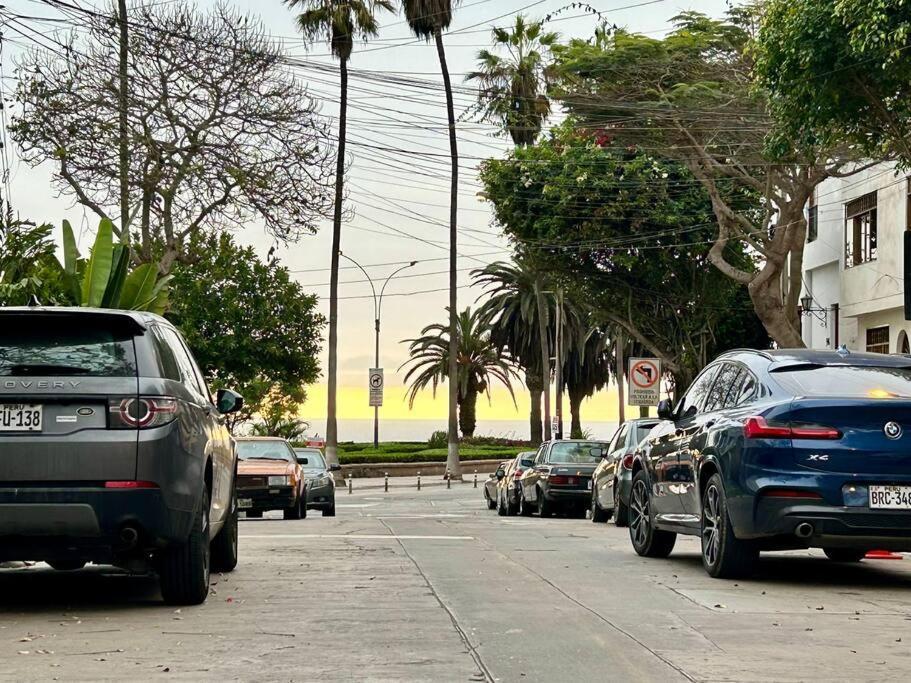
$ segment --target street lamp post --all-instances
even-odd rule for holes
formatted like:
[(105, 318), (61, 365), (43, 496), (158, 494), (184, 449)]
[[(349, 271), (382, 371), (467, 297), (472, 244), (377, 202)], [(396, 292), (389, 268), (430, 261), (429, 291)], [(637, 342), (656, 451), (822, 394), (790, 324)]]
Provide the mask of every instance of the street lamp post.
[[(381, 320), (382, 302), (386, 287), (393, 278), (401, 272), (416, 265), (418, 261), (413, 261), (406, 265), (392, 272), (385, 280), (378, 294), (373, 280), (363, 266), (352, 258), (339, 251), (339, 255), (354, 264), (365, 276), (371, 287), (374, 301), (375, 323), (375, 369), (380, 367), (379, 351), (380, 345)], [(374, 448), (378, 450), (379, 436), (379, 406), (374, 406)]]

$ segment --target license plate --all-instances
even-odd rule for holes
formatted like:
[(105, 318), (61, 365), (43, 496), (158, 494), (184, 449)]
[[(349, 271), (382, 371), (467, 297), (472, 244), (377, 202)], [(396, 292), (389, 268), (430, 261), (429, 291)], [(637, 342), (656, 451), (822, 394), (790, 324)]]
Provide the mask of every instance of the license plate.
[(593, 482), (592, 480), (588, 480), (587, 483), (587, 488), (588, 490), (592, 490)]
[(897, 486), (875, 485), (869, 487), (869, 507), (872, 509), (888, 509), (911, 510), (911, 486)]
[(34, 404), (0, 404), (0, 431), (7, 432), (34, 432), (42, 430), (43, 405)]
[(238, 509), (249, 509), (253, 507), (253, 503), (252, 499), (238, 499)]

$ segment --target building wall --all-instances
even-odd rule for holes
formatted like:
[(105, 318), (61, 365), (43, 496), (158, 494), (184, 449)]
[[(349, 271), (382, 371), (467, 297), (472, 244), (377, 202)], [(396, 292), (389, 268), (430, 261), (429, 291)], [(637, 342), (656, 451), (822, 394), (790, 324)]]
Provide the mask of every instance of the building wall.
[[(812, 316), (804, 316), (803, 333), (805, 343), (812, 348), (835, 348), (835, 315), (831, 309), (833, 304), (839, 304), (838, 342), (853, 350), (866, 350), (866, 330), (880, 326), (889, 325), (890, 351), (898, 352), (901, 333), (911, 334), (911, 322), (904, 321), (903, 304), (903, 243), (908, 217), (908, 185), (905, 173), (896, 174), (893, 164), (882, 164), (847, 178), (827, 180), (817, 190), (818, 222), (818, 238), (806, 245), (804, 260), (804, 295), (811, 294), (814, 300), (814, 308), (828, 308), (828, 325)], [(877, 257), (873, 261), (845, 268), (845, 204), (874, 190), (877, 194)]]

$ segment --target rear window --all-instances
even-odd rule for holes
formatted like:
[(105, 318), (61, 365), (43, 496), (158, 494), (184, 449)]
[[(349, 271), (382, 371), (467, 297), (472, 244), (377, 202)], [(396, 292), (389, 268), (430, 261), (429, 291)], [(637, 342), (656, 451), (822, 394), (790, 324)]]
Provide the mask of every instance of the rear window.
[(799, 366), (793, 369), (782, 369), (772, 373), (776, 380), (783, 388), (797, 396), (851, 396), (875, 398), (904, 398), (911, 397), (911, 368), (904, 367), (836, 366), (813, 367)]
[(607, 451), (609, 445), (605, 442), (555, 442), (551, 448), (548, 461), (555, 464), (590, 464), (599, 462), (603, 452)]
[(299, 449), (295, 451), (299, 458), (307, 458), (308, 463), (304, 465), (305, 469), (325, 469), (326, 465), (321, 452), (315, 449)]
[(5, 318), (0, 321), (0, 376), (78, 376), (129, 377), (136, 376), (137, 372), (132, 330), (126, 325), (121, 325), (110, 319), (96, 320), (83, 316), (56, 316), (18, 316), (14, 319)]
[(296, 459), (293, 451), (286, 442), (278, 440), (264, 440), (260, 441), (238, 441), (236, 444), (236, 452), (240, 460), (270, 460), (285, 461), (293, 463)]

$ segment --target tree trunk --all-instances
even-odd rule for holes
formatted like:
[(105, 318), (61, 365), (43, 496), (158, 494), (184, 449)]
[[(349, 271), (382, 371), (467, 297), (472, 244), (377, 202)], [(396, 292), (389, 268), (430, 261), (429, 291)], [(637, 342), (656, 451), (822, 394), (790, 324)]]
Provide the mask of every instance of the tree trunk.
[(458, 353), (459, 349), (457, 289), (458, 285), (457, 264), (458, 206), (458, 182), (459, 162), (456, 123), (451, 80), (448, 68), (442, 36), (442, 32), (438, 29), (434, 34), (445, 89), (449, 129), (449, 137), (451, 157), (450, 235), (450, 256), (449, 299), (450, 323), (448, 444), (447, 467), (452, 478), (461, 479), (461, 467), (459, 457), (459, 442), (457, 430), (458, 386)]
[(129, 187), (128, 182), (129, 160), (128, 127), (128, 29), (126, 0), (118, 0), (119, 46), (119, 101), (118, 106), (119, 112), (119, 166), (120, 198), (120, 239), (123, 244), (129, 244)]
[(530, 416), (530, 442), (534, 445), (541, 445), (543, 438), (541, 406), (543, 388), (543, 380), (540, 374), (526, 369), (526, 385), (529, 391), (531, 405)]
[(466, 394), (461, 400), (459, 406), (459, 427), (463, 437), (468, 438), (473, 437), (476, 429), (476, 407), (478, 396), (478, 391), (470, 387)]
[(575, 439), (579, 439), (583, 438), (583, 430), (581, 422), (581, 404), (585, 397), (585, 392), (584, 388), (571, 387), (568, 388), (570, 404), (571, 416), (571, 433), (570, 438)]
[(338, 463), (337, 446), (338, 441), (337, 420), (337, 379), (338, 357), (338, 305), (339, 265), (341, 245), (342, 207), (344, 196), (345, 153), (346, 149), (348, 80), (347, 61), (343, 58), (340, 62), (340, 102), (338, 140), (338, 151), (336, 171), (334, 216), (331, 258), (329, 330), (328, 341), (328, 364), (327, 381), (328, 387), (326, 441), (325, 457), (330, 465)]
[(765, 265), (771, 272), (765, 277), (759, 276), (750, 283), (748, 288), (755, 312), (770, 336), (780, 348), (805, 348), (799, 326), (793, 324), (794, 316), (788, 310), (782, 291), (783, 264), (774, 264), (770, 262)]
[(626, 399), (624, 387), (624, 379), (626, 370), (624, 354), (625, 346), (625, 340), (622, 332), (618, 332), (615, 344), (616, 373), (618, 396), (618, 418), (621, 425), (625, 422), (625, 413)]
[(549, 328), (547, 308), (544, 300), (543, 285), (543, 278), (537, 274), (535, 281), (535, 291), (537, 303), (539, 326), (539, 335), (543, 385), (544, 423), (544, 437), (546, 441), (550, 441), (552, 437), (550, 419), (550, 359), (548, 329)]

